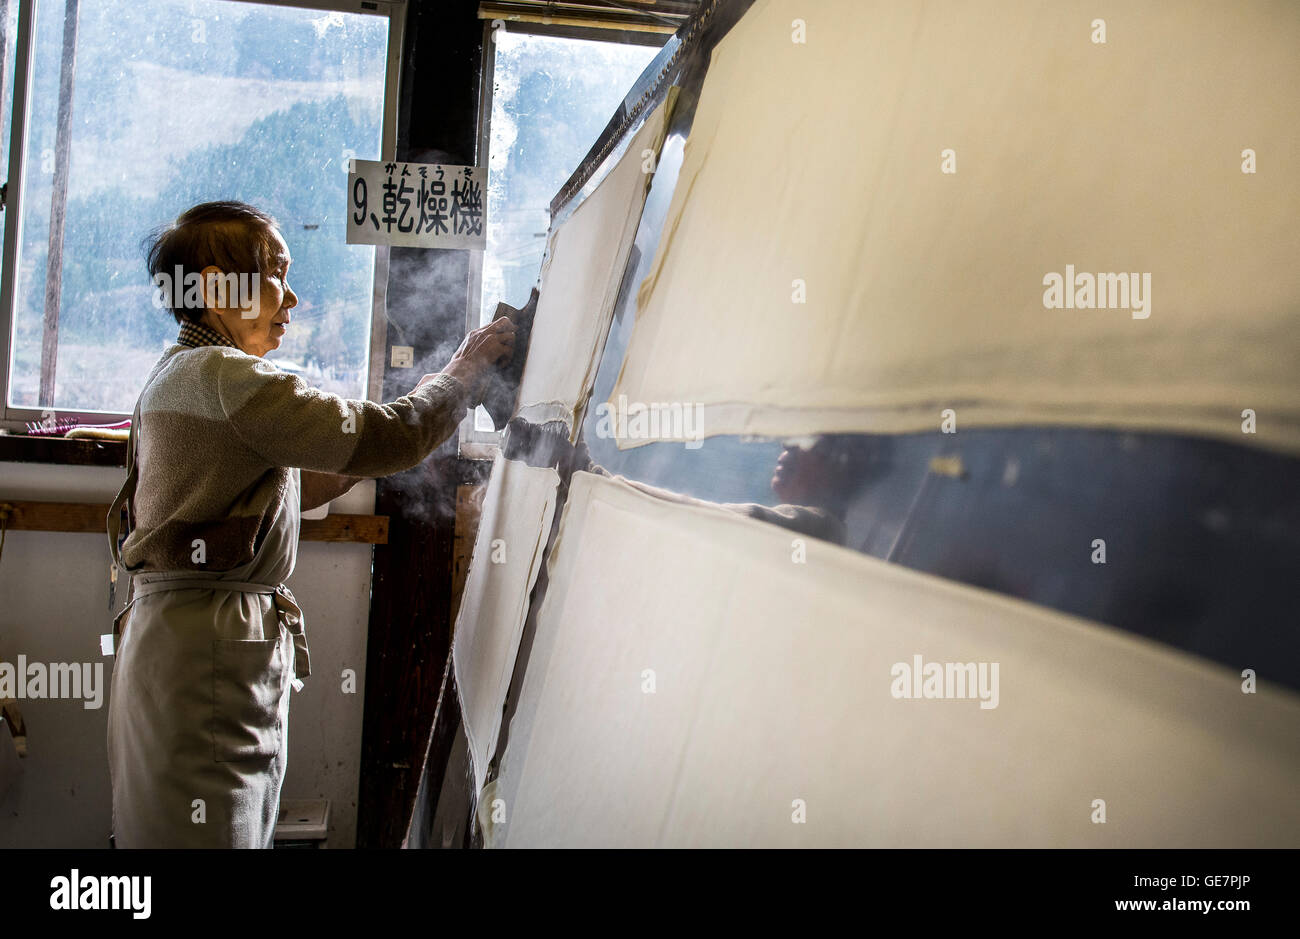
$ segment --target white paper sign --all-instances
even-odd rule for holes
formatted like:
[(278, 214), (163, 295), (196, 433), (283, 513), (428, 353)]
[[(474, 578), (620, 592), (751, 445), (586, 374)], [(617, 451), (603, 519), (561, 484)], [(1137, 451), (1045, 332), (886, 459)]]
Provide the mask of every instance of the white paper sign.
[(485, 245), (486, 167), (359, 160), (349, 160), (347, 243), (401, 246), (484, 250)]

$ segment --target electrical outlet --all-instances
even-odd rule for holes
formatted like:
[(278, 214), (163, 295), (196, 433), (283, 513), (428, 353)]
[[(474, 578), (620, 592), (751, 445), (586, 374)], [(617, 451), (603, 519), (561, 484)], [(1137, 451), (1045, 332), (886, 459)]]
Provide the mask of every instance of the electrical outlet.
[(409, 368), (413, 367), (414, 361), (414, 351), (413, 347), (407, 346), (393, 346), (391, 349), (391, 367), (396, 368)]

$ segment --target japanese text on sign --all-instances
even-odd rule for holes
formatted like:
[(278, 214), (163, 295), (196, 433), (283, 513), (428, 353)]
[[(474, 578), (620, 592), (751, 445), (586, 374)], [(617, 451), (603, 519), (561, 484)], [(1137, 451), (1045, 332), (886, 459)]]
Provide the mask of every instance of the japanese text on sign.
[(347, 243), (482, 250), (485, 246), (485, 211), (486, 167), (351, 160), (348, 177), (349, 199)]

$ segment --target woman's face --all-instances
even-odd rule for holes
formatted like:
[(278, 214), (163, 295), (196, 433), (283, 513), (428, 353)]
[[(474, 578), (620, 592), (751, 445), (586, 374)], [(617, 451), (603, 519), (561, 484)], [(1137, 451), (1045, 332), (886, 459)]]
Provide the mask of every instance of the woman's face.
[[(297, 304), (297, 297), (287, 283), (287, 274), (291, 261), (288, 248), (279, 232), (271, 229), (272, 259), (270, 266), (254, 278), (253, 285), (259, 289), (257, 306), (241, 307), (236, 301), (223, 306), (208, 305), (203, 321), (231, 340), (239, 348), (250, 355), (263, 356), (279, 347), (290, 322), (289, 310)], [(211, 266), (204, 273), (218, 270)]]
[(826, 477), (826, 455), (828, 448), (826, 437), (821, 437), (812, 447), (805, 449), (795, 446), (786, 446), (778, 458), (771, 481), (771, 488), (777, 497), (790, 504), (815, 504), (821, 490), (825, 489)]

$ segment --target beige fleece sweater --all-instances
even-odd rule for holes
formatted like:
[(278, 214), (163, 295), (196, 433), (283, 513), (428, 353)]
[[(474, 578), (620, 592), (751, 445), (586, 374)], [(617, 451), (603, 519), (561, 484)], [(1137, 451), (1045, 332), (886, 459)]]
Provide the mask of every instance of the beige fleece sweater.
[[(134, 527), (123, 544), (123, 561), (132, 569), (227, 570), (251, 561), (297, 468), (362, 477), (384, 476), (415, 466), (455, 431), (468, 405), (465, 389), (454, 377), (440, 374), (422, 388), (386, 404), (347, 399), (318, 390), (268, 361), (242, 352), (214, 331), (186, 323), (175, 345), (160, 358), (141, 397), (136, 448), (139, 478), (130, 513)], [(206, 565), (192, 563), (192, 542), (201, 538), (206, 544)]]

